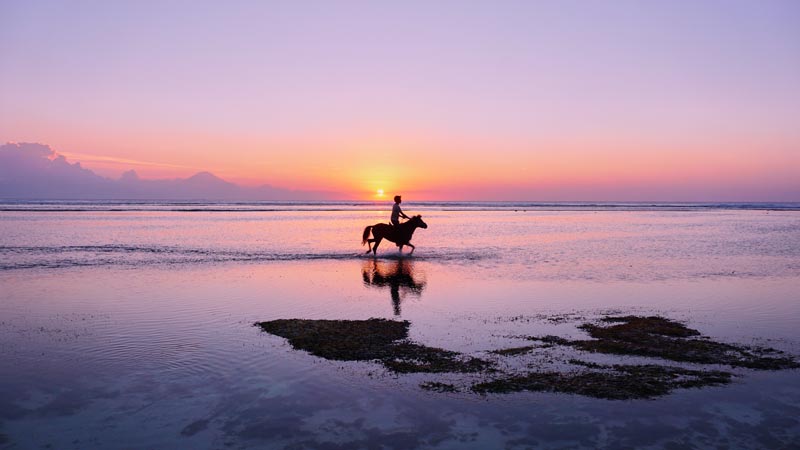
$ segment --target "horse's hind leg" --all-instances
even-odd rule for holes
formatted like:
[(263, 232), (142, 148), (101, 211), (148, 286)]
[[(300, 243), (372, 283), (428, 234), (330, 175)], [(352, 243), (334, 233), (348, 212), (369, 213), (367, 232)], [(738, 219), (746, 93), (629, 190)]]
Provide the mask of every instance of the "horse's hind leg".
[(373, 254), (376, 255), (377, 249), (379, 245), (382, 240), (382, 238), (377, 238), (376, 237), (375, 242), (372, 248)]
[(374, 239), (368, 239), (367, 241), (368, 245), (368, 249), (365, 253), (367, 254), (371, 252), (372, 250), (372, 243), (376, 240)]

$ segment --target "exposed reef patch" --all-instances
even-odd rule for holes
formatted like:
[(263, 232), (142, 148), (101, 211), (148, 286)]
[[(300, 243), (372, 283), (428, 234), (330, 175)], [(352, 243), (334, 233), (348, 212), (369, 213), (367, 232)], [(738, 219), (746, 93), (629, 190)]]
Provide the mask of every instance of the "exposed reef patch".
[(598, 398), (617, 400), (652, 398), (665, 395), (677, 388), (696, 388), (730, 383), (731, 373), (719, 371), (703, 371), (656, 365), (623, 365), (603, 366), (595, 364), (587, 364), (585, 369), (563, 373), (559, 372), (534, 372), (523, 375), (510, 376), (476, 384), (471, 387), (472, 391), (483, 394), (488, 393), (507, 393), (525, 391), (555, 392), (576, 394)]
[(432, 373), (455, 372), (465, 373), (491, 370), (492, 363), (481, 359), (442, 349), (421, 345), (407, 340), (409, 321), (397, 321), (373, 318), (366, 320), (319, 320), (285, 319), (255, 323), (264, 331), (287, 339), (294, 349), (307, 351), (313, 355), (333, 360), (350, 361), (377, 361), (390, 370), (399, 373), (410, 373), (419, 372)]
[(454, 385), (449, 383), (435, 382), (425, 382), (420, 384), (421, 388), (426, 390), (443, 393), (448, 392), (459, 392), (458, 388)]
[(535, 346), (524, 346), (522, 347), (515, 347), (511, 348), (494, 350), (490, 351), (490, 353), (506, 356), (518, 355), (528, 353), (535, 349)]
[(597, 323), (584, 323), (577, 328), (587, 332), (594, 340), (570, 340), (555, 336), (531, 337), (529, 339), (556, 345), (568, 346), (588, 352), (661, 358), (673, 361), (701, 364), (712, 364), (763, 370), (776, 370), (796, 368), (800, 367), (796, 360), (774, 349), (761, 347), (753, 347), (717, 342), (701, 335), (699, 331), (687, 327), (681, 323), (657, 316), (644, 317), (638, 316), (614, 316), (601, 318)]
[(320, 320), (284, 319), (255, 323), (264, 331), (287, 339), (292, 347), (329, 360), (348, 361), (373, 361), (396, 373), (426, 373), (433, 374), (454, 373), (471, 374), (468, 380), (453, 384), (440, 381), (429, 381), (418, 385), (423, 389), (435, 392), (469, 392), (481, 394), (498, 394), (526, 391), (566, 393), (613, 400), (648, 399), (666, 395), (676, 389), (724, 385), (731, 382), (733, 375), (727, 371), (679, 367), (652, 363), (636, 365), (614, 364), (600, 364), (562, 356), (558, 371), (532, 364), (521, 370), (500, 369), (502, 362), (516, 361), (542, 349), (560, 347), (595, 353), (638, 356), (684, 363), (718, 365), (761, 370), (780, 370), (800, 367), (796, 359), (774, 349), (715, 342), (679, 322), (656, 316), (628, 316), (605, 316), (593, 322), (582, 323), (576, 327), (586, 332), (592, 339), (568, 339), (556, 336), (521, 336), (521, 338), (541, 342), (545, 345), (515, 347), (485, 351), (486, 359), (412, 342), (408, 337), (409, 322), (382, 319), (354, 320)]

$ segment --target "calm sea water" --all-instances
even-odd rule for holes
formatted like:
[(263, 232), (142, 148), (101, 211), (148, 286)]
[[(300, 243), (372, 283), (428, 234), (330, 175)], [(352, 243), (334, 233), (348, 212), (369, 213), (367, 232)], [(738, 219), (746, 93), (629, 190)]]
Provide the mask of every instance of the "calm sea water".
[[(681, 320), (720, 341), (771, 346), (800, 355), (800, 204), (750, 204), (404, 203), (406, 213), (422, 214), (429, 227), (416, 232), (414, 257), (401, 256), (393, 245), (381, 244), (377, 258), (365, 257), (360, 235), (366, 225), (388, 221), (388, 203), (267, 203), (9, 202), (0, 204), (0, 430), (0, 448), (360, 448), (549, 448), (704, 447), (774, 448), (800, 446), (800, 372), (739, 371), (732, 386), (680, 391), (655, 400), (607, 401), (572, 395), (525, 393), (504, 395), (440, 394), (420, 390), (425, 375), (395, 376), (370, 363), (331, 362), (294, 350), (282, 339), (258, 331), (253, 322), (281, 318), (337, 319), (396, 318), (411, 321), (411, 338), (421, 343), (475, 354), (520, 343), (513, 335), (536, 334), (581, 335), (576, 326), (581, 320), (611, 313), (659, 314)], [(575, 317), (575, 321), (552, 323), (548, 315)]]

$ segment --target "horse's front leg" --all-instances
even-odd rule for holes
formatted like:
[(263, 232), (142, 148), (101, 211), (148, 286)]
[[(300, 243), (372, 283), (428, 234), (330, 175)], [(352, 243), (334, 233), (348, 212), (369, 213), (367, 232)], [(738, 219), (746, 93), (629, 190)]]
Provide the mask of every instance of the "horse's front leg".
[(402, 245), (402, 244), (398, 246), (399, 248), (399, 252), (402, 253), (404, 245)]
[(410, 251), (409, 255), (413, 254), (414, 250), (415, 250), (415, 246), (413, 245), (409, 242), (408, 244), (405, 244), (412, 248), (411, 253)]

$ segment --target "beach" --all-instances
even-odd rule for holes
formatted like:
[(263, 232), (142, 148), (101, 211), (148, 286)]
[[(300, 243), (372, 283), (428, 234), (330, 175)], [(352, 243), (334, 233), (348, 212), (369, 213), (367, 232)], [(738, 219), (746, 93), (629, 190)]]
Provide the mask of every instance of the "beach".
[[(611, 355), (558, 346), (539, 346), (521, 356), (492, 353), (532, 345), (530, 337), (588, 338), (584, 327), (609, 317), (658, 316), (687, 326), (712, 342), (771, 349), (794, 358), (800, 354), (800, 206), (793, 204), (665, 204), (403, 203), (406, 213), (421, 214), (429, 228), (415, 230), (413, 257), (384, 241), (373, 259), (360, 241), (365, 226), (388, 221), (389, 205), (375, 203), (16, 202), (0, 204), (0, 428), (0, 448), (364, 448), (708, 448), (787, 448), (800, 446), (800, 370), (793, 368), (774, 370), (672, 361), (638, 355)], [(318, 356), (254, 324), (285, 319), (363, 321), (373, 318), (408, 322), (407, 341), (492, 362), (497, 373), (402, 371), (373, 360), (345, 360)], [(657, 364), (731, 374), (726, 384), (677, 388), (646, 398), (612, 399), (566, 392), (478, 392), (471, 387), (500, 372), (575, 371), (574, 358), (585, 364)]]

